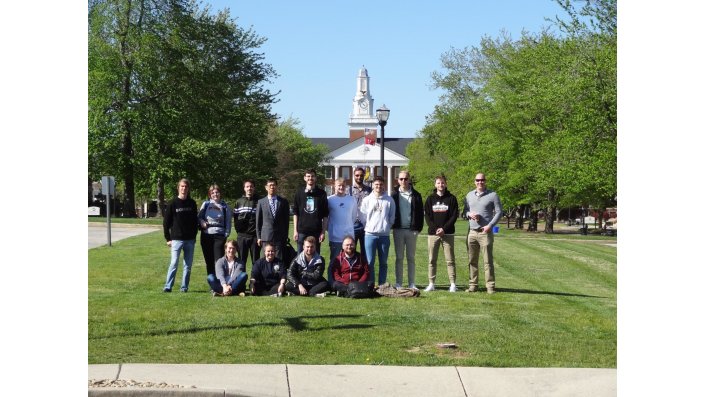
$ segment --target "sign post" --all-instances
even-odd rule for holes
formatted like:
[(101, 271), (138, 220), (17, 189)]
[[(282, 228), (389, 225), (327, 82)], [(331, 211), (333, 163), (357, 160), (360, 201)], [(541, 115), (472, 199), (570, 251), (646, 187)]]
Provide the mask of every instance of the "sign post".
[(115, 181), (113, 176), (103, 176), (101, 180), (101, 191), (106, 197), (106, 208), (107, 230), (107, 241), (109, 246), (111, 246), (111, 228), (110, 207), (111, 209), (110, 196), (114, 195), (115, 185)]

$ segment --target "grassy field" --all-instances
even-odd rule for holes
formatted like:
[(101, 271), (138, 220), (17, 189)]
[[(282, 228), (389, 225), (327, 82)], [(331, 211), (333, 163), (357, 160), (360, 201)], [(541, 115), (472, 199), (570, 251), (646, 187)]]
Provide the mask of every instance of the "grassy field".
[[(420, 298), (356, 300), (340, 298), (298, 298), (245, 297), (213, 298), (205, 281), (206, 272), (200, 249), (197, 245), (189, 293), (161, 293), (169, 257), (161, 231), (116, 242), (110, 247), (99, 247), (88, 251), (88, 339), (89, 363), (262, 363), (522, 367), (616, 367), (617, 337), (616, 279), (617, 253), (615, 238), (569, 234), (548, 235), (503, 229), (495, 238), (497, 294), (436, 291), (422, 294)], [(417, 246), (416, 284), (422, 287), (427, 284), (428, 259), (426, 238), (420, 236)], [(462, 237), (458, 236), (456, 240), (457, 282), (460, 290), (468, 287), (467, 255)], [(442, 290), (448, 287), (447, 273), (441, 252), (437, 284)], [(394, 250), (392, 246), (389, 262), (388, 281), (394, 282)], [(438, 349), (436, 343), (455, 342), (457, 349)], [(182, 272), (179, 268), (175, 288), (178, 292)], [(322, 250), (327, 264), (328, 248), (325, 243)], [(458, 231), (465, 232), (465, 223), (459, 222)]]

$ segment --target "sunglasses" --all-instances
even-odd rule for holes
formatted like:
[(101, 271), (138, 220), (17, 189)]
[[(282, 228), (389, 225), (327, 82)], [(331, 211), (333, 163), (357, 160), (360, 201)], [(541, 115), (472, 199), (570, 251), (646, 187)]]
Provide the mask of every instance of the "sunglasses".
[(485, 182), (485, 179), (475, 179), (475, 182)]
[(410, 179), (408, 178), (398, 178), (398, 180), (402, 181), (406, 181)]

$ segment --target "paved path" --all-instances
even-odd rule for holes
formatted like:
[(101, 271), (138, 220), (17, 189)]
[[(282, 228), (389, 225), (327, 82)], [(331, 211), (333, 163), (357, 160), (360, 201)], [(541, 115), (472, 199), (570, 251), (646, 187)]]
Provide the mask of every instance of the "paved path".
[[(122, 239), (163, 229), (160, 226), (154, 225), (145, 225), (121, 224), (111, 223), (111, 242), (113, 243)], [(107, 223), (95, 222), (88, 222), (88, 249), (97, 247), (108, 244), (107, 239)]]
[(617, 369), (567, 368), (493, 368), (471, 367), (425, 367), (330, 365), (326, 366), (311, 365), (265, 364), (254, 365), (234, 364), (102, 364), (88, 366), (88, 379), (119, 379), (185, 386), (178, 389), (136, 388), (89, 388), (89, 396), (126, 395), (153, 396), (207, 396), (316, 397), (321, 396), (344, 397), (391, 396), (420, 397), (476, 397), (535, 396), (548, 397), (569, 396), (604, 397), (617, 395)]

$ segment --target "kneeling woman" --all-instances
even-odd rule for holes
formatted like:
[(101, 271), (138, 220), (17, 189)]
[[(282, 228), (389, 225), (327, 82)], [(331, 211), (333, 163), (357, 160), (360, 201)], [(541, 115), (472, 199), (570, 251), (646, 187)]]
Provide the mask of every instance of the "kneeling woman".
[(215, 263), (215, 274), (209, 274), (207, 280), (213, 292), (213, 296), (227, 296), (237, 294), (244, 293), (247, 279), (247, 275), (244, 271), (245, 267), (241, 260), (237, 257), (238, 247), (237, 242), (233, 240), (228, 240), (225, 244), (225, 255)]

